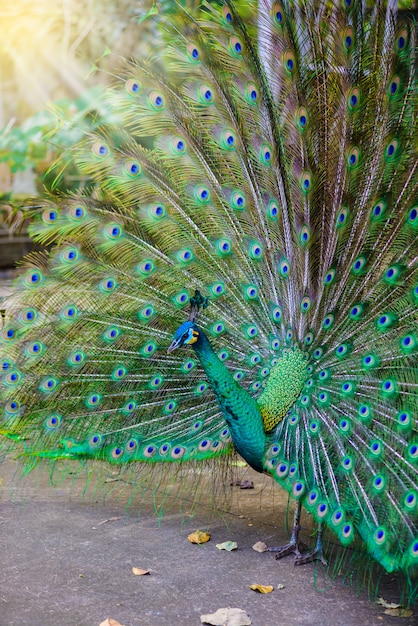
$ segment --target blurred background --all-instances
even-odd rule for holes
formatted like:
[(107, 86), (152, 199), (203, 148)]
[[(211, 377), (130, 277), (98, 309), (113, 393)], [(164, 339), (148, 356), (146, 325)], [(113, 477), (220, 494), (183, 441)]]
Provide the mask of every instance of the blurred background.
[[(151, 51), (157, 31), (154, 20), (144, 18), (152, 7), (152, 0), (43, 0), (0, 0), (0, 196), (4, 201), (11, 192), (17, 197), (39, 191), (37, 175), (42, 174), (56, 156), (55, 142), (48, 142), (48, 132), (60, 126), (61, 134), (54, 140), (61, 148), (78, 140), (77, 122), (98, 104), (101, 90), (110, 80), (111, 65), (105, 61), (109, 53), (126, 58)], [(98, 64), (105, 71), (97, 71)]]
[[(78, 142), (87, 128), (109, 120), (100, 96), (107, 84), (112, 80), (111, 72), (120, 57), (126, 58), (151, 54), (158, 36), (153, 0), (34, 0), (0, 0), (0, 269), (9, 268), (32, 248), (23, 220), (11, 218), (12, 208), (52, 188), (55, 178), (55, 173), (48, 174), (48, 169), (66, 150)], [(83, 180), (70, 168), (66, 176), (54, 190), (77, 188), (83, 185)]]

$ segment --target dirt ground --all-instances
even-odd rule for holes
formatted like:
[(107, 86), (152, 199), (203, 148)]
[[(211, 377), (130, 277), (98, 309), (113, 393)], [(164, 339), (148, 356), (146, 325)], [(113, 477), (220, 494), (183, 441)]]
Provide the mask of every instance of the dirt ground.
[[(417, 614), (407, 619), (385, 615), (383, 608), (337, 578), (333, 581), (324, 576), (323, 567), (310, 564), (294, 568), (292, 555), (277, 562), (271, 553), (256, 553), (251, 546), (261, 540), (270, 545), (285, 543), (288, 536), (282, 525), (287, 502), (285, 495), (267, 478), (256, 474), (244, 475), (256, 483), (251, 491), (228, 486), (232, 494), (230, 509), (217, 513), (207, 506), (208, 492), (203, 488), (194, 513), (190, 512), (190, 500), (184, 496), (167, 505), (161, 518), (156, 514), (154, 501), (137, 493), (130, 507), (125, 508), (126, 496), (118, 494), (117, 488), (104, 499), (103, 495), (83, 496), (81, 482), (52, 487), (47, 480), (34, 474), (24, 481), (13, 478), (16, 464), (8, 461), (0, 466), (1, 487), (0, 498), (0, 626), (97, 626), (109, 616), (124, 626), (199, 625), (201, 614), (212, 613), (223, 607), (237, 607), (246, 611), (254, 626), (412, 626), (418, 623)], [(187, 539), (188, 534), (198, 528), (211, 531), (211, 540), (203, 545), (193, 545)], [(237, 541), (238, 549), (232, 552), (220, 551), (215, 545), (228, 540)], [(249, 588), (254, 583), (274, 586), (274, 592), (260, 595)], [(388, 576), (383, 594), (386, 600), (393, 601), (396, 595), (392, 581)], [(134, 576), (132, 567), (151, 570), (149, 575)]]

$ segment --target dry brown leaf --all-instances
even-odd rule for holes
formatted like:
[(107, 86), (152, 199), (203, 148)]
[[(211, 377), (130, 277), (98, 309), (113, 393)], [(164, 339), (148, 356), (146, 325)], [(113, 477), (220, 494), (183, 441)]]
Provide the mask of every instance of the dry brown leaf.
[(264, 552), (266, 551), (268, 547), (267, 546), (264, 542), (261, 541), (257, 541), (252, 547), (252, 549), (258, 552)]
[(232, 541), (228, 541), (218, 544), (216, 544), (216, 548), (220, 550), (224, 550), (229, 551), (236, 550), (238, 547), (237, 543)]
[(270, 585), (266, 585), (254, 584), (250, 586), (250, 589), (264, 594), (269, 593), (271, 593), (274, 589), (274, 587)]
[(209, 541), (211, 537), (209, 533), (199, 530), (197, 530), (189, 535), (188, 538), (189, 542), (196, 544), (201, 544), (205, 543)]
[(202, 615), (200, 617), (201, 623), (205, 624), (209, 624), (212, 626), (250, 626), (252, 623), (246, 612), (238, 608), (220, 608), (215, 613)]
[(107, 619), (102, 622), (101, 623), (99, 626), (123, 626), (120, 622), (112, 618), (108, 617)]
[(384, 615), (385, 614), (395, 617), (407, 618), (412, 616), (414, 615), (414, 611), (410, 609), (407, 609), (400, 607), (396, 608), (389, 608), (384, 611)]
[(135, 576), (141, 576), (149, 574), (150, 572), (151, 571), (135, 567), (132, 567), (132, 571)]

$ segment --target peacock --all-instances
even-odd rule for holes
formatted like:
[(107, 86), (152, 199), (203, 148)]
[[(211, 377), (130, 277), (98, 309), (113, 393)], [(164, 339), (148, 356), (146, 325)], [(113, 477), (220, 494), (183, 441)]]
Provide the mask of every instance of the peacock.
[[(159, 21), (164, 41), (160, 51), (143, 59), (132, 59), (114, 69), (115, 83), (105, 94), (113, 122), (97, 124), (72, 151), (71, 160), (92, 184), (84, 191), (46, 195), (30, 207), (31, 235), (44, 249), (26, 257), (6, 306), (6, 321), (1, 332), (1, 439), (28, 469), (42, 462), (60, 464), (65, 460), (104, 461), (115, 466), (194, 463), (214, 459), (220, 462), (236, 451), (255, 471), (269, 474), (295, 501), (294, 525), (289, 543), (275, 550), (277, 558), (294, 553), (296, 564), (325, 559), (322, 532), (327, 528), (343, 547), (359, 545), (370, 567), (376, 560), (386, 571), (404, 574), (410, 601), (417, 593), (418, 551), (417, 317), (417, 193), (415, 58), (416, 35), (412, 21), (397, 12), (396, 2), (355, 0), (219, 1), (193, 11), (174, 1)], [(299, 537), (301, 507), (310, 512), (318, 526), (316, 547), (306, 554)]]

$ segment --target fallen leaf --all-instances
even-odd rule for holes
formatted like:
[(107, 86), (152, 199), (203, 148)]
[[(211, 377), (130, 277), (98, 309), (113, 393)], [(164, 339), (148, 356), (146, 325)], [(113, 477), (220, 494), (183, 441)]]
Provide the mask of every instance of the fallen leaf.
[(252, 547), (252, 549), (258, 552), (265, 552), (268, 548), (268, 547), (264, 542), (260, 541), (257, 541)]
[(132, 567), (132, 571), (134, 575), (138, 576), (142, 576), (150, 573), (150, 570), (147, 570), (135, 567)]
[(214, 614), (207, 614), (199, 616), (202, 624), (209, 624), (212, 626), (250, 626), (252, 623), (246, 612), (238, 608), (222, 608), (217, 610)]
[(407, 609), (400, 607), (396, 608), (389, 608), (384, 611), (384, 615), (385, 614), (396, 617), (406, 618), (410, 617), (414, 615), (414, 611), (410, 609)]
[(274, 587), (270, 585), (266, 585), (254, 584), (250, 586), (250, 589), (264, 594), (269, 593), (271, 593), (274, 589)]
[(211, 537), (209, 533), (199, 530), (197, 530), (189, 535), (188, 538), (189, 542), (196, 544), (201, 544), (205, 543), (209, 541)]
[(224, 550), (229, 551), (236, 550), (238, 547), (237, 543), (232, 541), (228, 541), (218, 544), (216, 544), (216, 548), (220, 550)]
[(123, 626), (118, 621), (112, 618), (108, 618), (102, 622), (101, 623), (99, 626)]
[(400, 608), (401, 606), (401, 604), (397, 603), (390, 603), (385, 600), (381, 597), (379, 597), (376, 602), (378, 604), (384, 607), (385, 608), (391, 609)]
[(277, 587), (278, 590), (284, 589), (286, 587), (282, 584), (278, 584)]

